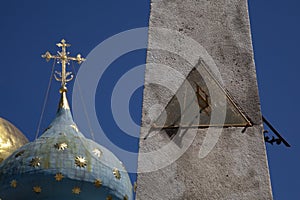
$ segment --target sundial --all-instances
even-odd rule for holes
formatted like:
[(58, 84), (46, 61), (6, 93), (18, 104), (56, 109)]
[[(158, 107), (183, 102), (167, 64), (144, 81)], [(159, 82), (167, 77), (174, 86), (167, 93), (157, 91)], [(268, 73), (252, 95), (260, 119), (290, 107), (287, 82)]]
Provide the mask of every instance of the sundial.
[[(220, 83), (216, 79), (206, 67), (204, 64), (200, 64), (193, 68), (175, 94), (168, 103), (164, 110), (155, 121), (153, 125), (154, 128), (174, 128), (209, 127), (213, 126), (220, 127), (241, 127), (252, 126), (250, 121), (234, 101), (233, 99)], [(211, 118), (213, 111), (216, 116), (226, 116), (224, 117), (217, 117)], [(214, 93), (213, 98), (211, 95), (212, 91)]]

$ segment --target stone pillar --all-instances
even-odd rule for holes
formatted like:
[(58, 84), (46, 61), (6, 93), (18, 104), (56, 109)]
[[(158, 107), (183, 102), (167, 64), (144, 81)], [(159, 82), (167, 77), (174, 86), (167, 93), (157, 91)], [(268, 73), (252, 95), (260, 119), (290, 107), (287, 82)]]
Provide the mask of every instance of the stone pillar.
[[(247, 0), (152, 0), (149, 27), (149, 46), (147, 54), (141, 135), (139, 155), (136, 199), (141, 200), (250, 200), (272, 200), (272, 194), (263, 134), (263, 130), (254, 61), (247, 4)], [(173, 85), (175, 87), (182, 84), (182, 77), (187, 77), (190, 72), (199, 62), (206, 66), (232, 100), (251, 123), (250, 127), (237, 126), (188, 128), (182, 141), (174, 141), (174, 135), (180, 135), (177, 129), (171, 131), (153, 129), (153, 124), (159, 117), (164, 107), (168, 105), (174, 94), (167, 86)], [(176, 151), (182, 147), (183, 151)], [(152, 155), (151, 152), (158, 152)]]

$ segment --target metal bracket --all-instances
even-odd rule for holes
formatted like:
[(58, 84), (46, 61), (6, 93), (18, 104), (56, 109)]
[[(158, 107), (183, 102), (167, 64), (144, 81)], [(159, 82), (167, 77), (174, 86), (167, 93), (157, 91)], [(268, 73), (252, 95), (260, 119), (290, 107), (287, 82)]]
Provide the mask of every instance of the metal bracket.
[(265, 130), (264, 133), (265, 136), (264, 137), (266, 143), (270, 143), (272, 146), (275, 142), (278, 146), (279, 145), (282, 143), (287, 147), (291, 147), (291, 146), (280, 134), (272, 125), (263, 115), (262, 117), (264, 124), (266, 124), (271, 131), (277, 136), (275, 138), (273, 135), (271, 139), (269, 136), (266, 136), (267, 133), (269, 133), (269, 131)]

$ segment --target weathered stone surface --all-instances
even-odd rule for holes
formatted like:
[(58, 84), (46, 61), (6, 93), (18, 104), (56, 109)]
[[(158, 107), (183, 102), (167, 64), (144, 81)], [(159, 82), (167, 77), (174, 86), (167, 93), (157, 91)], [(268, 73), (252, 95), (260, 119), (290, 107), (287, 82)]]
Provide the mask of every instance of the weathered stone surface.
[[(142, 125), (140, 147), (138, 184), (136, 196), (138, 200), (201, 200), (245, 200), (268, 200), (272, 199), (269, 174), (266, 157), (265, 146), (263, 138), (261, 116), (251, 39), (247, 4), (247, 0), (152, 0), (151, 7), (149, 38), (149, 45), (145, 78)], [(159, 79), (163, 73), (155, 68), (167, 66), (173, 69), (184, 77), (201, 59), (208, 67), (212, 65), (207, 55), (208, 53), (216, 65), (220, 75), (216, 77), (233, 98), (235, 102), (249, 118), (254, 125), (244, 130), (240, 127), (200, 129), (189, 129), (182, 138), (173, 138), (172, 143), (170, 137), (171, 132), (161, 131), (149, 131), (152, 123), (158, 116), (173, 95), (169, 88), (153, 84), (154, 80)], [(150, 152), (161, 149), (170, 143), (169, 151), (179, 154), (176, 150), (176, 146), (189, 146), (174, 162), (164, 153), (145, 159), (144, 154)], [(169, 69), (170, 73), (163, 74), (164, 82), (173, 85), (179, 85), (183, 78)], [(199, 48), (195, 49), (180, 34), (193, 39), (204, 48), (206, 52)], [(163, 34), (155, 28), (164, 28), (179, 32), (175, 37), (167, 31)], [(157, 162), (158, 167), (162, 162), (162, 168), (152, 171), (147, 166)], [(213, 147), (207, 154), (200, 153), (209, 145)], [(211, 143), (205, 142), (210, 137), (216, 137), (216, 141)], [(210, 69), (213, 73), (216, 69)], [(148, 139), (143, 139), (146, 135)]]

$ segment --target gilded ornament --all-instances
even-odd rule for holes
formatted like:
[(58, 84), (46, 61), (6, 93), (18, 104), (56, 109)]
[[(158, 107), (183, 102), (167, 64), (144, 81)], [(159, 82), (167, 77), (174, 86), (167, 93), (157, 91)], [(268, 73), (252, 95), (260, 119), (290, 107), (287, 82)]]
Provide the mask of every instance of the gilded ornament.
[(81, 190), (80, 187), (77, 186), (73, 188), (72, 191), (73, 194), (80, 194)]
[(10, 185), (12, 188), (16, 188), (17, 186), (17, 181), (16, 180), (12, 180), (10, 183)]
[(113, 169), (113, 173), (115, 177), (115, 178), (120, 179), (121, 177), (120, 171), (116, 168)]
[(55, 176), (55, 180), (59, 182), (60, 181), (65, 177), (61, 174), (63, 173), (57, 173)]
[(102, 153), (100, 149), (96, 148), (91, 152), (95, 153), (93, 154), (99, 158), (101, 157)]
[(53, 146), (59, 151), (62, 151), (68, 148), (68, 145), (64, 142), (62, 143), (57, 143)]
[(35, 167), (36, 168), (40, 166), (40, 163), (41, 161), (39, 157), (35, 157), (31, 159), (33, 160), (30, 161), (30, 166)]
[(98, 188), (102, 186), (102, 181), (100, 179), (96, 179), (94, 182), (94, 186)]
[(14, 152), (22, 146), (28, 142), (27, 138), (12, 124), (8, 121), (0, 117), (0, 163), (8, 157)]
[(69, 125), (77, 132), (79, 132), (78, 128), (75, 124), (71, 124), (73, 125)]
[(87, 163), (84, 157), (80, 156), (76, 156), (75, 161), (76, 166), (82, 168), (86, 167)]
[(109, 195), (106, 199), (107, 200), (112, 200), (112, 196)]
[[(50, 59), (58, 60), (62, 65), (62, 69), (61, 72), (56, 72), (56, 74), (54, 74), (54, 76), (56, 80), (61, 82), (61, 87), (60, 92), (65, 94), (66, 90), (67, 92), (66, 83), (72, 80), (73, 78), (72, 72), (67, 72), (66, 69), (66, 65), (69, 64), (70, 61), (76, 61), (80, 64), (84, 61), (86, 60), (80, 56), (82, 55), (79, 54), (75, 57), (68, 56), (68, 54), (66, 48), (72, 45), (68, 44), (67, 44), (65, 40), (63, 38), (60, 43), (56, 44), (56, 45), (62, 49), (57, 55), (53, 55), (48, 51), (41, 57), (46, 59), (46, 61), (50, 61)], [(60, 102), (60, 108), (69, 109), (69, 107), (67, 103), (63, 103), (66, 99), (67, 98), (63, 98), (64, 101)]]
[(37, 193), (41, 193), (42, 190), (40, 186), (34, 186), (33, 189), (34, 192)]

